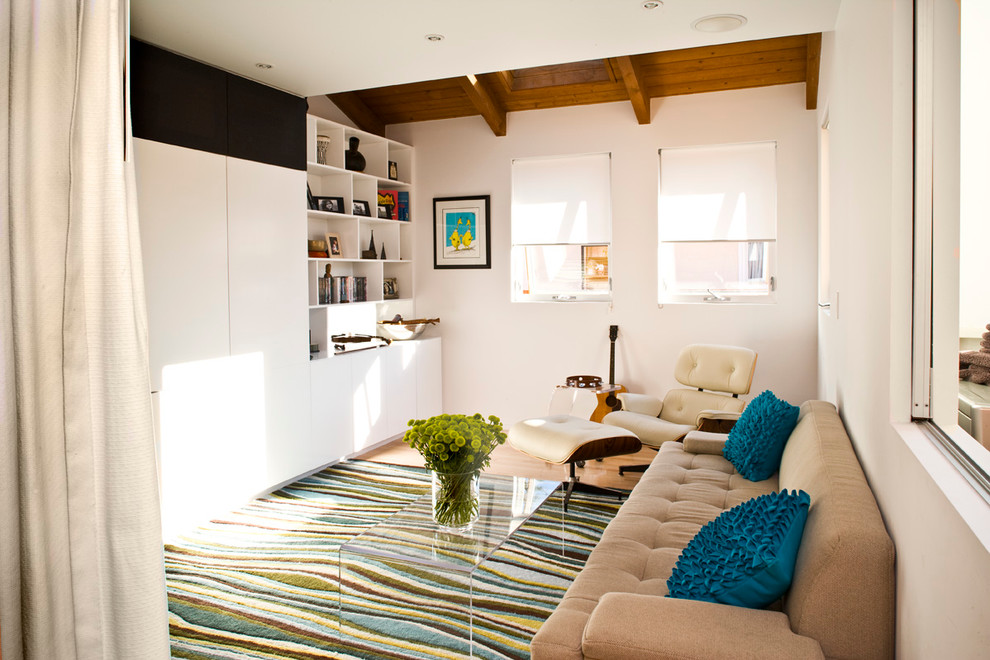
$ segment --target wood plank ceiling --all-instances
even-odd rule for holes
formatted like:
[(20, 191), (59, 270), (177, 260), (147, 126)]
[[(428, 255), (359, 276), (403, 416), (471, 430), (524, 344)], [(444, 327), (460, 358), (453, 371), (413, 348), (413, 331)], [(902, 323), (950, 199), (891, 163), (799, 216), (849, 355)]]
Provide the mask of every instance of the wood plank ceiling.
[(482, 115), (496, 136), (506, 135), (506, 114), (510, 112), (588, 104), (629, 101), (639, 124), (651, 123), (650, 100), (658, 97), (806, 82), (806, 109), (816, 109), (822, 33), (809, 34), (651, 53), (450, 78), (326, 95), (361, 129), (384, 135), (385, 125)]

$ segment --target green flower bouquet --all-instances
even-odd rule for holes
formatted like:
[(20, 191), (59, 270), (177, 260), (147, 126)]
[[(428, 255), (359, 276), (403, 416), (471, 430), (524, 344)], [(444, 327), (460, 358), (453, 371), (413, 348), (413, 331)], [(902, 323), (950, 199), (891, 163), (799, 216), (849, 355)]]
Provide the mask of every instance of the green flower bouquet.
[(481, 471), (490, 464), (490, 453), (507, 439), (500, 419), (493, 415), (485, 419), (479, 412), (472, 416), (444, 414), (421, 420), (410, 420), (403, 440), (423, 456), (426, 468), (432, 470), (433, 518), (440, 526), (455, 530), (466, 530), (479, 516), (479, 476)]

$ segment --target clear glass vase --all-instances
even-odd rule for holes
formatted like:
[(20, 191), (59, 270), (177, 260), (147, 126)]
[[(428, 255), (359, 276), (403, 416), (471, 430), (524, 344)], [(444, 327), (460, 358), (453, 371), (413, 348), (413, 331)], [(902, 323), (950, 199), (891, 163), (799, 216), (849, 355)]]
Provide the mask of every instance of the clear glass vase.
[(452, 531), (463, 531), (469, 529), (479, 516), (480, 484), (480, 471), (465, 473), (446, 473), (431, 471), (432, 489), (432, 508), (434, 521), (442, 528)]

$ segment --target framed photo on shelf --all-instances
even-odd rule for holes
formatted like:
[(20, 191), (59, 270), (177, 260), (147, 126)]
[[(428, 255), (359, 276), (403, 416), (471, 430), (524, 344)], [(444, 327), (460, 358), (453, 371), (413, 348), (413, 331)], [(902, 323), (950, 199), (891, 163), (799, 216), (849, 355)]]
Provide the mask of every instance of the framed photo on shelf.
[(391, 219), (391, 211), (389, 207), (381, 205), (378, 205), (378, 218), (383, 219)]
[(456, 197), (434, 198), (434, 269), (491, 268), (490, 229), (490, 195), (485, 195)]
[(398, 180), (398, 176), (397, 161), (388, 161), (388, 178), (391, 180)]
[(344, 213), (344, 202), (343, 197), (337, 197), (319, 196), (314, 198), (316, 200), (317, 210), (321, 211), (339, 213)]
[(318, 210), (318, 207), (315, 198), (312, 193), (309, 183), (307, 181), (307, 192), (308, 210)]
[(327, 233), (325, 236), (326, 243), (328, 251), (330, 257), (342, 257), (341, 241), (338, 233)]
[(399, 297), (397, 278), (391, 277), (386, 277), (383, 281), (383, 298), (387, 300), (400, 298)]
[(369, 202), (360, 200), (354, 200), (352, 207), (352, 215), (361, 216), (365, 216), (370, 217), (370, 209)]

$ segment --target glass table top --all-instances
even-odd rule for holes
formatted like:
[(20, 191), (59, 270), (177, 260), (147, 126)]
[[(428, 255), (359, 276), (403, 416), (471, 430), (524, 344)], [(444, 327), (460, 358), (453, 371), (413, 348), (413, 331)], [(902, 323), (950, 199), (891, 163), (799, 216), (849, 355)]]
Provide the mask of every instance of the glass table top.
[(429, 491), (423, 496), (382, 522), (342, 545), (340, 549), (341, 554), (354, 554), (377, 557), (393, 561), (421, 564), (454, 571), (469, 573), (494, 553), (560, 486), (560, 482), (518, 477), (482, 474), (480, 480), (480, 516), (468, 531), (457, 532), (447, 531), (437, 526), (432, 517), (432, 498)]

